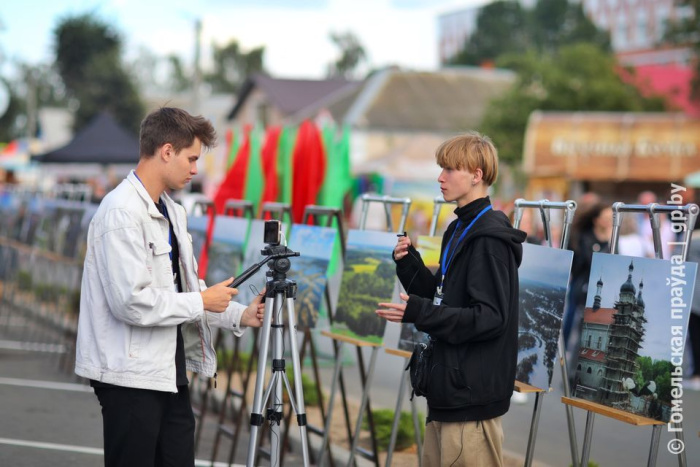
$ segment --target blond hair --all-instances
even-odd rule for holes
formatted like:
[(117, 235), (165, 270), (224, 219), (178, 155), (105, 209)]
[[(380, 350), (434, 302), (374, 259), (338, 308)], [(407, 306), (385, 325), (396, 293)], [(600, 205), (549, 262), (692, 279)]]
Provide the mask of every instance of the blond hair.
[(498, 174), (498, 158), (497, 151), (490, 138), (475, 132), (470, 132), (456, 136), (442, 143), (436, 151), (436, 160), (439, 167), (461, 170), (465, 169), (472, 173), (481, 168), (482, 174), (482, 179), (487, 186), (491, 185), (496, 181)]

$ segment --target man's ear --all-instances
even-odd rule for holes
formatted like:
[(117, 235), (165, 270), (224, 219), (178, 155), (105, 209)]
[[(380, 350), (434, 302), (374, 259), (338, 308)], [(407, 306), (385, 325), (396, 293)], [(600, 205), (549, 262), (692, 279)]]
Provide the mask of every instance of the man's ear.
[(476, 184), (480, 182), (483, 178), (483, 172), (481, 168), (477, 168), (474, 172), (474, 183)]
[(162, 146), (158, 150), (160, 158), (164, 161), (167, 162), (174, 156), (174, 149), (172, 145), (173, 144), (167, 143)]

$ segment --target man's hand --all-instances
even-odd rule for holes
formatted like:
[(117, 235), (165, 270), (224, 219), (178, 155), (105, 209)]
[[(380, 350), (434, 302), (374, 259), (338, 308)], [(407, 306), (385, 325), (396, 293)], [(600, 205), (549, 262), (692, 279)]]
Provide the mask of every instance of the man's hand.
[(408, 254), (408, 249), (411, 245), (411, 239), (407, 236), (399, 236), (397, 245), (394, 250), (394, 259), (398, 261), (404, 257)]
[(233, 281), (233, 277), (212, 286), (201, 292), (201, 294), (205, 310), (218, 313), (224, 312), (227, 308), (233, 296), (238, 295), (238, 289), (228, 287)]
[(266, 289), (263, 287), (263, 291), (255, 297), (255, 298), (242, 314), (240, 322), (242, 326), (257, 327), (261, 327), (263, 323), (263, 319), (265, 310), (265, 304), (261, 302), (265, 295)]
[[(406, 304), (384, 303), (377, 304), (384, 309), (378, 309), (375, 311), (377, 315), (390, 321), (398, 323), (401, 323), (406, 308)], [(409, 296), (401, 292), (400, 296), (401, 300), (408, 302)]]

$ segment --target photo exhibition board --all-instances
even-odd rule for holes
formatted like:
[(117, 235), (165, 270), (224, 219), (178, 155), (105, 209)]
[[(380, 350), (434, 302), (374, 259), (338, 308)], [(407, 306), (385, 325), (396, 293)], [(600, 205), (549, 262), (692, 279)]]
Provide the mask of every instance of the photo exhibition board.
[[(241, 273), (261, 261), (265, 258), (261, 251), (265, 248), (264, 237), (264, 230), (265, 220), (254, 219), (250, 221), (248, 237), (246, 241), (245, 251)], [(236, 301), (243, 304), (248, 304), (254, 299), (256, 295), (262, 291), (266, 283), (266, 272), (270, 269), (264, 264), (256, 273), (242, 284), (239, 286), (239, 293), (236, 297)], [(288, 231), (288, 224), (282, 223), (281, 226), (283, 234)], [(290, 258), (293, 267), (295, 258)]]
[(301, 328), (313, 328), (319, 318), (328, 318), (321, 313), (326, 313), (325, 307), (322, 306), (326, 287), (329, 263), (334, 250), (338, 229), (311, 225), (293, 224), (291, 229), (288, 247), (295, 252), (299, 252), (301, 256), (290, 258), (291, 268), (288, 274), (289, 279), (296, 281), (297, 285), (297, 293), (295, 303), (295, 308), (297, 315), (297, 325)]
[[(435, 273), (439, 266), (442, 237), (438, 236), (418, 236), (415, 246), (421, 258), (428, 269)], [(402, 323), (397, 349), (412, 352), (416, 343), (427, 342), (427, 335), (416, 329), (414, 323)]]
[(684, 261), (679, 254), (666, 260), (594, 253), (582, 325), (573, 386), (573, 396), (649, 418), (669, 422), (672, 411), (672, 379), (675, 366), (682, 358), (698, 264)]
[(388, 302), (393, 299), (397, 281), (392, 254), (397, 242), (395, 233), (364, 230), (350, 230), (348, 234), (342, 281), (332, 328), (333, 333), (376, 344), (382, 344), (386, 321), (375, 314), (379, 302)]
[(208, 216), (187, 216), (187, 229), (192, 238), (193, 252), (198, 263), (201, 259), (202, 248), (205, 242), (208, 223)]
[(550, 390), (558, 348), (558, 343), (564, 311), (566, 307), (566, 298), (573, 257), (572, 251), (525, 243), (523, 247), (523, 257), (519, 270), (519, 319), (518, 342), (518, 361), (516, 371), (516, 380), (544, 390)]
[(243, 258), (244, 247), (250, 221), (246, 218), (227, 216), (216, 216), (211, 242), (209, 247), (207, 272), (205, 280), (207, 284), (215, 284), (228, 278), (239, 274)]

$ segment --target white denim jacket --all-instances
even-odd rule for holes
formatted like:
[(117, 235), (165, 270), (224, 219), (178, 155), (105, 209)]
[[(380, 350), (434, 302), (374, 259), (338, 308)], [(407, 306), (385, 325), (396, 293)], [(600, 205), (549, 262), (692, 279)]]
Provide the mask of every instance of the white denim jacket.
[(168, 222), (158, 210), (133, 170), (125, 180), (105, 197), (90, 223), (82, 281), (75, 370), (77, 375), (90, 379), (121, 386), (172, 392), (177, 392), (175, 360), (177, 325), (182, 323), (187, 369), (212, 378), (216, 371), (216, 355), (213, 347), (211, 326), (232, 330), (237, 337), (243, 334), (240, 321), (245, 306), (232, 301), (224, 313), (205, 312), (200, 291), (207, 287), (199, 279), (190, 236), (187, 231), (185, 210), (166, 194), (162, 195), (177, 238), (184, 291), (176, 293), (171, 265)]

